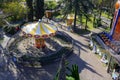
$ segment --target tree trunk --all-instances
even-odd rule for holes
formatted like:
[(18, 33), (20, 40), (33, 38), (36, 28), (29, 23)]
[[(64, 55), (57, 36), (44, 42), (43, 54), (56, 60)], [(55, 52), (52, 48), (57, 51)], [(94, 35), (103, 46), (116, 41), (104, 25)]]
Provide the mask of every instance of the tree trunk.
[(74, 32), (76, 28), (76, 22), (77, 10), (77, 2), (75, 6), (75, 11), (74, 22)]
[(29, 10), (28, 9), (27, 17), (28, 21), (31, 21), (29, 22), (33, 21), (33, 8), (32, 4), (33, 0), (26, 0), (27, 5)]
[(102, 12), (101, 8), (100, 7), (99, 19), (101, 18)]
[(36, 0), (35, 3), (35, 14), (36, 20), (42, 19), (42, 18), (44, 15), (44, 0)]
[(93, 22), (93, 26), (95, 26), (95, 25), (96, 21), (95, 23), (96, 19), (96, 15), (94, 14)]
[(86, 16), (86, 19), (85, 30), (87, 30), (87, 24), (88, 20)]
[(113, 18), (113, 16), (110, 23), (110, 30), (112, 28)]
[(80, 22), (82, 25), (82, 13), (80, 16)]
[(100, 20), (102, 13), (102, 12), (103, 0), (102, 1), (100, 4), (98, 9), (100, 9), (97, 11), (101, 11), (99, 13), (99, 17), (98, 17)]
[(110, 30), (112, 27), (113, 21), (115, 8), (112, 7), (114, 4), (114, 0), (113, 0), (111, 6), (111, 9), (112, 17), (110, 25)]

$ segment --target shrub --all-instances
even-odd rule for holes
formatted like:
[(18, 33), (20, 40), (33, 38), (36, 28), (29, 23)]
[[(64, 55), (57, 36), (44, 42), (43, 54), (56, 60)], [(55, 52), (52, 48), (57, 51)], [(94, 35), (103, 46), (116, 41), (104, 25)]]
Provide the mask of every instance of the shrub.
[(49, 1), (45, 2), (45, 8), (48, 9), (55, 9), (57, 5), (58, 4), (54, 1)]
[(70, 72), (72, 74), (68, 75), (72, 77), (76, 80), (80, 80), (79, 75), (78, 69), (78, 65), (74, 64), (73, 63), (72, 68), (67, 67), (67, 68)]
[(3, 29), (5, 32), (5, 33), (13, 35), (17, 32), (15, 28), (15, 26), (4, 26)]
[(70, 76), (66, 76), (66, 80), (76, 80), (74, 78)]
[(0, 28), (4, 26), (2, 25), (5, 25), (5, 21), (3, 21), (3, 19), (4, 15), (0, 15)]
[(99, 18), (100, 19), (96, 19), (98, 27), (101, 26), (101, 19)]
[(14, 21), (23, 19), (25, 16), (26, 12), (26, 8), (24, 6), (23, 7), (21, 3), (15, 2), (11, 2), (9, 3), (4, 3), (3, 13), (4, 12), (6, 14), (12, 15), (9, 19), (10, 21)]
[(95, 28), (101, 26), (101, 19), (96, 19), (96, 20), (93, 24)]

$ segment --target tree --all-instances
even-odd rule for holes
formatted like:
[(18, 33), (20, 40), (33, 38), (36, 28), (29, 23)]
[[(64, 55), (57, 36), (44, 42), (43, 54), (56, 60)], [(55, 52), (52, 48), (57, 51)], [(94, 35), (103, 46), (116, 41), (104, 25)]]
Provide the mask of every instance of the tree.
[(28, 21), (33, 21), (33, 5), (32, 4), (33, 0), (26, 0), (28, 11), (27, 10), (27, 15)]
[(45, 9), (51, 10), (56, 8), (57, 4), (55, 1), (46, 1), (45, 4)]
[[(116, 0), (108, 0), (110, 1), (106, 0), (92, 0), (93, 5), (94, 4), (96, 10), (97, 11), (92, 13), (96, 13), (100, 15), (98, 17), (100, 20), (102, 12), (103, 11), (107, 12), (108, 16), (107, 18), (109, 18), (110, 14), (113, 18), (114, 11), (115, 9), (114, 10), (114, 5)], [(113, 19), (111, 19), (110, 28), (112, 25)], [(96, 14), (94, 14), (94, 18), (95, 18), (96, 18)], [(95, 21), (96, 19), (93, 20)], [(96, 22), (93, 22), (93, 24), (94, 23)], [(98, 23), (96, 23), (96, 24), (97, 24)]]
[(76, 19), (77, 15), (81, 17), (81, 15), (86, 16), (88, 19), (87, 15), (89, 11), (90, 13), (90, 8), (91, 10), (93, 6), (92, 3), (88, 0), (67, 0), (63, 1), (64, 6), (63, 13), (65, 15), (72, 13), (74, 13), (75, 17), (74, 15), (74, 30), (75, 32), (76, 24)]
[(4, 6), (3, 10), (4, 14), (11, 15), (13, 15), (9, 17), (11, 18), (8, 20), (13, 21), (21, 20), (26, 16), (24, 16), (26, 13), (26, 8), (21, 5), (20, 3), (16, 2), (12, 2), (8, 3), (5, 3), (3, 4)]
[(14, 2), (18, 2), (19, 1), (20, 3), (20, 0), (0, 0), (0, 8), (2, 8), (4, 3)]
[(42, 19), (42, 18), (44, 15), (44, 0), (35, 0), (35, 14), (36, 20), (41, 19)]

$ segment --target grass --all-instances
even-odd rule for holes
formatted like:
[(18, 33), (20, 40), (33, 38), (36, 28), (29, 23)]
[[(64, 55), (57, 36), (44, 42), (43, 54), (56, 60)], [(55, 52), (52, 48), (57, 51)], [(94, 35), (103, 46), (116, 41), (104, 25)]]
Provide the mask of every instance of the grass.
[(94, 30), (93, 23), (93, 17), (92, 16), (90, 17), (91, 21), (88, 21), (88, 29), (92, 30), (93, 28)]
[[(88, 29), (90, 30), (94, 29), (93, 24), (93, 16), (88, 17), (90, 18), (90, 21), (87, 22)], [(84, 16), (82, 19), (82, 25), (85, 26), (86, 20), (86, 18)]]
[(111, 28), (110, 30), (110, 27), (106, 27), (105, 30), (105, 32), (110, 32)]
[[(90, 30), (94, 29), (93, 24), (93, 18), (94, 17), (90, 16), (91, 21), (88, 21), (87, 26), (88, 24), (88, 29)], [(82, 17), (82, 25), (85, 26), (86, 18), (84, 17)], [(62, 18), (63, 16), (64, 15), (60, 15), (56, 16), (56, 18)], [(80, 22), (81, 21), (77, 20), (77, 24), (80, 24)], [(77, 19), (78, 19), (78, 18), (77, 17)]]
[[(92, 20), (90, 21), (88, 21), (87, 26), (88, 26), (88, 30), (93, 30), (94, 28), (93, 22), (93, 18), (92, 14), (89, 18)], [(102, 15), (100, 15), (106, 18), (111, 19), (112, 18), (111, 14), (109, 17), (108, 12), (102, 12)], [(86, 19), (83, 15), (82, 20), (82, 24), (83, 28), (84, 28), (86, 21)], [(78, 25), (81, 24), (79, 18), (77, 18), (77, 22), (76, 22)], [(62, 18), (63, 15), (59, 15), (57, 16), (55, 17), (57, 18)], [(93, 10), (96, 11), (98, 10)], [(108, 28), (107, 30), (109, 30)]]
[(111, 19), (112, 18), (111, 14), (110, 17), (106, 11), (106, 13), (104, 12), (103, 11), (101, 16)]

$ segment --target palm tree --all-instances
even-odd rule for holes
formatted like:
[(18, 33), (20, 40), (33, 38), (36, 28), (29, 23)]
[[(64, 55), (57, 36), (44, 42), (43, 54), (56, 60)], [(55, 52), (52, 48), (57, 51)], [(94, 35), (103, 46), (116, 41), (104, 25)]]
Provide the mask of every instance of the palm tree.
[(81, 17), (81, 15), (86, 16), (87, 19), (88, 17), (87, 16), (89, 15), (87, 15), (90, 10), (90, 8), (91, 10), (93, 6), (92, 3), (88, 0), (65, 0), (64, 2), (63, 0), (64, 6), (63, 12), (64, 10), (63, 14), (66, 15), (72, 13), (70, 12), (74, 13), (75, 17), (74, 15), (74, 30), (75, 32), (76, 24), (76, 19), (77, 15)]

